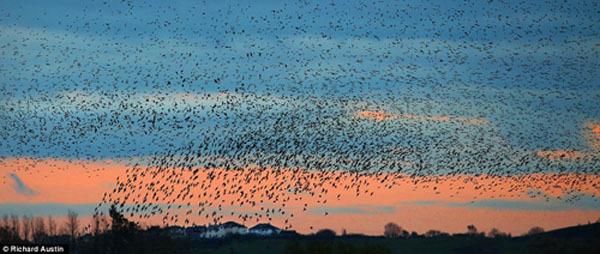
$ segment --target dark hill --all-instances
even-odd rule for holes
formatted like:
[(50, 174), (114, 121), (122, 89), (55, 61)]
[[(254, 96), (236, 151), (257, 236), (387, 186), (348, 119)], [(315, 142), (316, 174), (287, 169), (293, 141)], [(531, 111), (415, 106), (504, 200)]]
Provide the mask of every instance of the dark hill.
[(563, 238), (561, 239), (574, 238), (596, 238), (600, 237), (600, 223), (592, 223), (594, 224), (581, 225), (563, 228), (558, 229), (539, 234), (528, 236), (521, 237), (523, 238), (542, 237)]

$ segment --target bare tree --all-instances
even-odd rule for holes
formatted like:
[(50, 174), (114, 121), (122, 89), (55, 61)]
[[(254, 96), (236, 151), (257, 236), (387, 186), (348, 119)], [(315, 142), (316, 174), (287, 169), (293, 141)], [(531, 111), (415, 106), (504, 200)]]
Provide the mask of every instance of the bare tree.
[(30, 240), (32, 238), (30, 238), (32, 227), (31, 228), (32, 222), (31, 224), (32, 217), (30, 216), (24, 215), (23, 214), (21, 223), (22, 229), (22, 239), (26, 241)]
[(434, 237), (443, 236), (447, 236), (450, 234), (440, 231), (441, 230), (437, 230), (431, 229), (433, 230), (429, 230), (423, 235), (426, 237)]
[(107, 231), (109, 227), (109, 225), (108, 221), (106, 217), (102, 215), (94, 215), (92, 219), (93, 219), (92, 227), (92, 231), (94, 234), (95, 235), (99, 235)]
[(390, 222), (391, 223), (387, 223), (384, 227), (384, 236), (390, 238), (396, 238), (401, 236), (403, 231), (401, 227), (398, 225), (394, 223)]
[(492, 228), (488, 234), (488, 237), (493, 238), (507, 237), (508, 235), (508, 234), (503, 232), (496, 228)]
[(16, 215), (12, 214), (10, 218), (11, 228), (11, 232), (13, 236), (14, 239), (16, 239), (20, 238), (20, 226), (19, 217)]
[(50, 214), (47, 218), (48, 223), (47, 221), (48, 226), (47, 229), (48, 227), (47, 233), (49, 236), (53, 236), (57, 234), (57, 228), (56, 223)]
[(472, 235), (476, 235), (478, 234), (478, 230), (477, 230), (476, 226), (471, 224), (467, 226), (467, 234)]
[(11, 232), (9, 219), (8, 215), (4, 215), (1, 221), (0, 222), (0, 242), (4, 241), (8, 242), (13, 241)]
[(6, 213), (4, 216), (3, 214), (2, 220), (2, 224), (3, 228), (9, 229), (10, 228), (10, 224), (9, 217)]
[(32, 238), (34, 242), (39, 243), (45, 240), (47, 233), (46, 228), (43, 217), (36, 217), (32, 219), (34, 223), (32, 229), (33, 227), (32, 234)]
[(70, 210), (69, 209), (67, 216), (67, 220), (65, 225), (66, 227), (65, 229), (67, 234), (73, 239), (77, 238), (79, 233), (79, 225), (78, 214)]
[(533, 235), (538, 234), (546, 232), (545, 231), (542, 227), (536, 226), (532, 227), (526, 234), (527, 235)]
[(28, 219), (30, 220), (28, 220), (29, 224), (30, 238), (33, 242), (33, 237), (35, 226), (35, 216), (34, 218), (31, 214)]

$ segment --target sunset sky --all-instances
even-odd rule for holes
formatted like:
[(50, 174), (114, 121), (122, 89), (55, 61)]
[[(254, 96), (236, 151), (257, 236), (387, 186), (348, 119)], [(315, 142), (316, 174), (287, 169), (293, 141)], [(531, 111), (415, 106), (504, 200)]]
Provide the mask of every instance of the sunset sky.
[[(194, 153), (192, 169), (201, 168), (201, 180), (213, 171), (232, 179), (255, 175), (262, 176), (239, 188), (262, 189), (301, 177), (306, 185), (324, 184), (328, 190), (323, 202), (305, 193), (290, 196), (286, 211), (295, 217), (275, 216), (270, 223), (282, 227), (286, 218), (294, 229), (307, 234), (321, 228), (380, 235), (386, 222), (395, 222), (408, 230), (421, 233), (431, 229), (462, 233), (470, 223), (487, 232), (493, 227), (518, 235), (537, 225), (549, 229), (596, 221), (600, 216), (600, 20), (598, 1), (519, 2), (520, 10), (511, 3), (386, 1), (376, 4), (360, 1), (207, 1), (170, 1), (168, 6), (160, 1), (22, 1), (0, 1), (0, 214), (63, 216), (70, 209), (86, 217), (124, 179), (132, 179), (127, 170), (138, 164), (156, 171), (154, 157), (170, 155), (180, 159)], [(226, 205), (236, 198), (224, 196), (224, 220), (237, 220), (225, 212), (252, 212), (259, 207)], [(200, 196), (228, 190), (217, 180), (192, 192)], [(182, 167), (167, 167), (157, 175), (182, 171), (180, 179), (193, 177)], [(204, 216), (187, 216), (196, 224), (212, 223)], [(144, 225), (161, 224), (159, 217), (140, 219)], [(129, 190), (132, 196), (144, 196), (150, 189)], [(264, 217), (245, 222), (247, 226), (268, 221)], [(358, 184), (363, 194), (357, 196), (355, 188), (340, 188)], [(140, 176), (139, 183), (154, 181)], [(173, 213), (185, 213), (184, 209), (173, 209)], [(158, 198), (151, 203), (163, 206)], [(311, 205), (303, 211), (303, 201)]]

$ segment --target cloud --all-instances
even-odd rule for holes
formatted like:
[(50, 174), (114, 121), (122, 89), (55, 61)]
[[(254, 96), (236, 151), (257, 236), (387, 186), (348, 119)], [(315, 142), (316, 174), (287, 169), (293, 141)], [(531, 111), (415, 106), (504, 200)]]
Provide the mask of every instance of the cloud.
[(590, 147), (593, 149), (600, 150), (600, 122), (591, 122), (586, 125), (588, 131), (586, 131), (587, 135), (587, 139)]
[(558, 198), (552, 197), (545, 200), (515, 200), (493, 199), (489, 199), (464, 202), (425, 200), (421, 200), (405, 202), (401, 202), (404, 204), (422, 206), (438, 206), (457, 207), (480, 208), (505, 209), (510, 210), (559, 211), (575, 209), (586, 210), (596, 210), (600, 209), (600, 200), (590, 195), (581, 195), (578, 199), (568, 202), (563, 200), (570, 198), (569, 196), (565, 196)]
[(546, 151), (540, 151), (536, 152), (536, 156), (550, 160), (579, 160), (587, 158), (590, 158), (591, 154), (586, 152), (571, 150), (550, 150)]
[[(36, 109), (36, 114), (44, 113), (49, 114), (63, 114), (66, 110), (75, 112), (100, 113), (108, 113), (116, 111), (130, 110), (135, 111), (139, 107), (149, 110), (164, 111), (172, 110), (199, 109), (207, 111), (212, 107), (216, 107), (223, 108), (223, 104), (226, 102), (237, 105), (258, 106), (283, 108), (290, 105), (295, 102), (287, 98), (273, 95), (262, 95), (219, 92), (196, 93), (192, 92), (172, 92), (164, 91), (160, 93), (156, 92), (140, 92), (131, 94), (113, 93), (104, 93), (80, 91), (73, 91), (69, 92), (61, 92), (51, 97), (40, 96), (27, 99), (22, 98), (18, 99), (14, 98), (3, 101), (0, 105), (17, 109), (23, 111), (34, 105)], [(124, 107), (124, 105), (135, 105), (135, 107)]]
[(31, 196), (36, 195), (35, 191), (34, 191), (27, 186), (15, 173), (11, 173), (10, 176), (10, 177), (14, 182), (13, 189), (18, 193), (23, 194), (21, 195)]
[(0, 210), (4, 214), (29, 214), (35, 216), (44, 216), (48, 215), (57, 216), (62, 216), (67, 215), (68, 211), (72, 211), (80, 215), (89, 215), (93, 214), (96, 204), (76, 204), (54, 203), (38, 203), (34, 204), (22, 203), (0, 203)]
[(593, 124), (591, 125), (592, 133), (595, 135), (600, 135), (600, 124)]
[(469, 125), (485, 125), (490, 124), (488, 120), (484, 118), (471, 118), (459, 116), (438, 115), (428, 116), (424, 115), (404, 114), (399, 114), (389, 113), (378, 111), (373, 111), (363, 110), (365, 111), (360, 111), (355, 114), (356, 117), (360, 118), (373, 120), (378, 122), (382, 121), (395, 120), (408, 120), (419, 121), (442, 122), (448, 122), (464, 124)]
[(382, 205), (383, 206), (373, 205), (352, 205), (348, 206), (324, 207), (324, 206), (314, 208), (309, 210), (309, 213), (321, 215), (325, 213), (334, 214), (369, 214), (390, 213), (394, 213), (396, 210), (396, 208), (392, 206), (388, 206)]
[[(567, 150), (544, 150), (540, 151), (536, 151), (536, 156), (550, 160), (591, 160), (597, 158), (600, 154), (596, 151), (589, 151)], [(587, 140), (589, 148), (596, 150), (600, 150), (600, 123), (594, 122), (588, 122), (585, 126), (582, 136)]]

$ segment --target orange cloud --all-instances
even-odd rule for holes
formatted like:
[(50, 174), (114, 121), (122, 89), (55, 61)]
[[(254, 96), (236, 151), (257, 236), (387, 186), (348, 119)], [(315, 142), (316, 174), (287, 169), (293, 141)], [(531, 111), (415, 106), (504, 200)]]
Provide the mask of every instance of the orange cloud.
[(592, 133), (596, 135), (600, 135), (600, 124), (598, 124), (592, 127)]
[[(18, 158), (16, 159), (9, 159), (0, 161), (0, 187), (4, 190), (0, 192), (0, 202), (31, 203), (50, 203), (54, 202), (71, 204), (92, 203), (98, 202), (104, 192), (111, 189), (114, 186), (116, 177), (124, 174), (127, 167), (121, 163), (110, 161), (68, 161), (53, 159), (36, 160), (27, 158)], [(18, 176), (24, 184), (36, 192), (36, 195), (23, 195), (15, 191), (7, 191), (13, 183), (9, 176), (12, 174)]]
[(382, 112), (374, 111), (360, 111), (356, 113), (356, 117), (378, 121), (390, 120), (394, 119), (394, 116), (393, 115)]
[(586, 134), (587, 138), (589, 144), (591, 148), (598, 150), (600, 150), (600, 123), (595, 122), (591, 122), (587, 124), (587, 129), (589, 130), (589, 134), (587, 136)]
[[(189, 214), (188, 202), (197, 210), (201, 201), (205, 211), (213, 211), (218, 207), (223, 207), (224, 211), (217, 215), (220, 221), (231, 220), (240, 221), (239, 213), (260, 213), (261, 209), (284, 208), (287, 216), (272, 216), (270, 222), (279, 226), (285, 225), (285, 219), (295, 229), (305, 233), (324, 227), (379, 235), (384, 224), (391, 221), (396, 222), (409, 229), (421, 232), (433, 228), (454, 232), (462, 232), (467, 224), (474, 223), (482, 229), (497, 227), (509, 232), (522, 233), (535, 224), (549, 229), (581, 223), (600, 217), (600, 211), (574, 209), (553, 211), (537, 210), (516, 210), (479, 207), (450, 206), (446, 203), (466, 203), (479, 200), (542, 201), (546, 198), (562, 197), (571, 192), (600, 196), (600, 176), (570, 173), (566, 174), (546, 173), (506, 176), (478, 175), (429, 176), (411, 177), (401, 174), (386, 173), (362, 174), (341, 171), (321, 172), (248, 168), (236, 170), (212, 169), (203, 168), (195, 175), (191, 171), (178, 168), (146, 168), (134, 171), (124, 163), (109, 161), (91, 161), (35, 160), (20, 158), (0, 161), (0, 188), (7, 191), (0, 192), (0, 203), (20, 203), (41, 204), (45, 203), (90, 204), (98, 203), (107, 192), (112, 199), (130, 205), (142, 203), (184, 205), (181, 209), (172, 210), (172, 214), (179, 214), (182, 222), (184, 217), (197, 224), (212, 223), (214, 218), (205, 213), (199, 216), (195, 213)], [(9, 188), (11, 172), (18, 175), (21, 180), (38, 194), (33, 196), (23, 195)], [(141, 221), (148, 225), (162, 223), (162, 217), (158, 215), (133, 219)], [(268, 221), (265, 216), (254, 216), (243, 222), (248, 225)], [(310, 209), (319, 207), (331, 212), (327, 216)], [(115, 184), (128, 187), (120, 192), (112, 193)], [(539, 191), (548, 196), (529, 197), (532, 190)], [(167, 193), (178, 193), (187, 197), (177, 199)], [(429, 205), (419, 205), (423, 201), (433, 202)], [(247, 193), (242, 199), (239, 194), (241, 190)], [(351, 211), (335, 213), (335, 209)], [(358, 208), (369, 212), (354, 212)], [(136, 177), (134, 183), (126, 180)], [(294, 218), (286, 217), (293, 212)], [(309, 204), (308, 209), (304, 210), (305, 204)]]
[[(598, 152), (594, 151), (588, 151), (566, 150), (547, 150), (536, 152), (536, 156), (550, 160), (587, 160), (592, 159), (598, 156)], [(589, 122), (584, 129), (582, 134), (586, 139), (590, 148), (596, 150), (600, 149), (600, 123)]]
[(539, 157), (545, 158), (551, 160), (578, 160), (588, 158), (592, 155), (586, 152), (569, 150), (554, 150), (552, 151), (539, 151), (535, 154)]
[(389, 120), (404, 120), (421, 121), (444, 122), (451, 122), (464, 124), (471, 125), (485, 125), (490, 124), (488, 120), (484, 118), (470, 118), (458, 116), (449, 116), (445, 115), (431, 116), (418, 115), (410, 114), (398, 114), (388, 113), (377, 111), (370, 111), (366, 110), (364, 111), (360, 111), (354, 114), (356, 117), (366, 119), (377, 121), (377, 122)]

